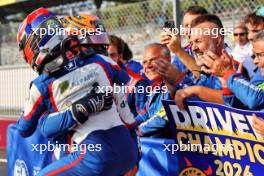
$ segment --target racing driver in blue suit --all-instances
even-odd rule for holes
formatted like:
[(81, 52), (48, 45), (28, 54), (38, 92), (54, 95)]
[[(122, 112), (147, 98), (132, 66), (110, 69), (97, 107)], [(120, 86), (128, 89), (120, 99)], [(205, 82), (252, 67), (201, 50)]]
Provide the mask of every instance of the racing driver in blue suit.
[[(111, 87), (114, 83), (118, 84), (127, 83), (129, 76), (123, 71), (110, 59), (97, 53), (98, 47), (103, 47), (100, 45), (93, 45), (81, 46), (79, 39), (65, 35), (62, 33), (49, 33), (48, 30), (43, 34), (43, 29), (57, 29), (63, 28), (56, 16), (44, 8), (39, 8), (28, 15), (19, 28), (18, 37), (19, 48), (23, 52), (25, 60), (33, 69), (39, 73), (38, 77), (32, 81), (26, 106), (17, 123), (18, 128), (22, 136), (26, 137), (33, 134), (38, 125), (43, 125), (43, 121), (47, 119), (56, 121), (56, 119), (64, 119), (59, 126), (55, 126), (50, 125), (51, 129), (58, 129), (62, 132), (68, 133), (72, 131), (71, 143), (81, 146), (88, 146), (89, 144), (100, 145), (99, 150), (89, 150), (89, 147), (81, 147), (67, 155), (52, 163), (39, 172), (39, 176), (65, 175), (88, 176), (115, 176), (124, 174), (135, 165), (138, 159), (137, 147), (125, 125), (120, 118), (116, 103), (112, 103), (112, 95), (107, 92), (98, 91), (98, 87)], [(97, 17), (91, 16), (90, 23), (96, 27), (102, 29), (102, 25)], [(104, 40), (107, 34), (98, 36), (94, 35), (90, 38), (92, 41), (97, 42)]]

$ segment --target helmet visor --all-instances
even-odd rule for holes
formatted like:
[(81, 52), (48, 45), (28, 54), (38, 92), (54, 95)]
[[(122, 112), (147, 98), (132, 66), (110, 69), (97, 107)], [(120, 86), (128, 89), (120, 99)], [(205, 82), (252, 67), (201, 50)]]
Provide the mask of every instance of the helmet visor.
[(39, 52), (40, 47), (44, 46), (54, 35), (63, 35), (62, 30), (63, 28), (61, 24), (57, 18), (55, 17), (49, 17), (41, 23), (35, 28), (33, 28), (30, 36), (25, 46), (24, 50), (26, 58), (28, 58), (28, 64), (29, 62), (32, 66), (32, 59), (34, 60)]

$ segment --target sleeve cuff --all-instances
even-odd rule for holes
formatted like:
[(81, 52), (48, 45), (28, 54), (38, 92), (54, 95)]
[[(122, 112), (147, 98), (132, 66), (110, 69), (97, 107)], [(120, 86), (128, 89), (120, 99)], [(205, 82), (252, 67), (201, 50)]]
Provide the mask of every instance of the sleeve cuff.
[(72, 105), (68, 110), (70, 113), (73, 120), (79, 125), (81, 125), (81, 124), (74, 115), (72, 108)]
[(144, 121), (140, 118), (135, 118), (135, 125), (138, 126)]
[[(225, 96), (229, 96), (233, 94), (230, 90), (227, 85), (226, 85), (222, 85), (223, 89), (222, 87), (223, 95)], [(228, 83), (227, 82), (229, 78), (232, 74), (236, 73), (236, 70), (228, 70), (224, 76), (223, 78), (226, 82), (226, 84)]]
[(223, 95), (226, 96), (231, 96), (233, 94), (228, 87), (225, 87), (221, 90), (223, 91)]

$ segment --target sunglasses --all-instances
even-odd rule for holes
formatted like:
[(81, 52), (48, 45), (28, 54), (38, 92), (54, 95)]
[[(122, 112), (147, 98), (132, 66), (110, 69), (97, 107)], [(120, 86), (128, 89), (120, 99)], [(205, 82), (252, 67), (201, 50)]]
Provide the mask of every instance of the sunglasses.
[(235, 33), (232, 35), (237, 36), (244, 36), (248, 33)]
[(253, 60), (254, 59), (256, 58), (259, 59), (264, 58), (264, 52), (260, 52), (262, 53), (255, 53), (251, 56)]

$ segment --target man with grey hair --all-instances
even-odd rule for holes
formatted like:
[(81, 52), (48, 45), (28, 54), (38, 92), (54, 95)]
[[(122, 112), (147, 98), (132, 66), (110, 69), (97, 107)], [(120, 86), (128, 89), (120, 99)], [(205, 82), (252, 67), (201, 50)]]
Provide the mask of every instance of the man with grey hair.
[[(242, 75), (234, 70), (231, 56), (225, 55), (227, 56), (219, 60), (212, 58), (211, 60), (207, 58), (206, 63), (211, 63), (207, 65), (209, 72), (218, 76), (221, 78), (224, 91), (224, 100), (225, 104), (233, 107), (253, 110), (257, 110), (264, 111), (264, 82), (258, 83), (256, 84), (253, 79), (249, 80), (245, 79)], [(252, 42), (254, 58), (254, 63), (261, 71), (261, 75), (264, 79), (264, 31), (261, 31), (254, 36)], [(260, 135), (264, 136), (264, 122), (262, 118), (259, 118), (254, 115), (253, 122), (253, 126)]]
[(170, 99), (170, 94), (166, 85), (161, 75), (157, 69), (157, 64), (156, 66), (155, 61), (160, 60), (165, 60), (170, 62), (171, 57), (170, 52), (166, 46), (158, 43), (154, 43), (147, 45), (144, 51), (142, 66), (143, 65), (144, 74), (148, 77), (147, 78), (153, 82), (152, 86), (150, 91), (149, 89), (149, 95), (146, 104), (145, 111), (137, 116), (136, 117), (136, 122), (138, 126), (140, 136), (164, 137), (171, 136), (170, 131), (168, 126), (168, 122), (166, 114), (162, 104), (162, 100), (166, 100)]
[[(171, 63), (171, 53), (167, 46), (159, 43), (151, 43), (145, 47), (144, 58), (142, 63), (143, 65), (143, 69), (146, 75), (148, 73), (150, 78), (149, 79), (153, 80), (153, 77), (155, 77), (155, 79), (159, 79), (166, 80), (166, 82), (167, 86), (171, 87), (173, 85), (169, 85), (173, 82), (175, 82), (174, 80), (177, 80), (179, 73), (178, 69), (174, 68), (173, 65), (169, 65), (165, 63)], [(155, 70), (156, 71), (152, 72), (145, 67), (148, 70), (144, 70), (144, 63), (145, 65), (149, 62), (147, 61), (152, 61), (150, 62), (154, 64), (150, 64), (152, 70), (155, 69)], [(152, 55), (156, 56), (157, 54), (157, 50), (164, 58), (165, 59), (161, 59), (152, 57)], [(168, 75), (168, 73), (174, 73), (173, 79), (172, 81), (171, 79), (171, 75)], [(168, 72), (168, 70), (173, 70), (173, 72)]]

